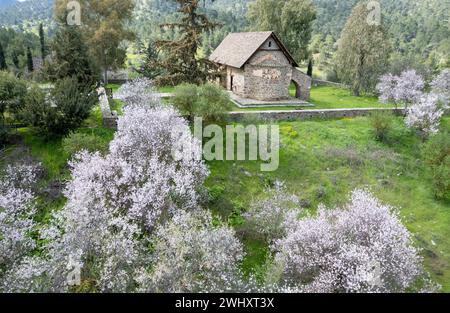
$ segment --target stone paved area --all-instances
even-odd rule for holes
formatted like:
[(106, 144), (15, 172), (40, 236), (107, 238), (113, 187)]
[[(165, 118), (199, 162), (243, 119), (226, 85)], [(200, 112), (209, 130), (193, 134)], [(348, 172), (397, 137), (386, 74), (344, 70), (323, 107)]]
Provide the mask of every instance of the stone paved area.
[(266, 107), (268, 106), (273, 107), (280, 106), (287, 107), (285, 106), (292, 107), (314, 107), (314, 105), (297, 98), (292, 98), (284, 100), (276, 101), (264, 101), (246, 98), (243, 98), (229, 91), (230, 98), (238, 107), (243, 108), (251, 108)]

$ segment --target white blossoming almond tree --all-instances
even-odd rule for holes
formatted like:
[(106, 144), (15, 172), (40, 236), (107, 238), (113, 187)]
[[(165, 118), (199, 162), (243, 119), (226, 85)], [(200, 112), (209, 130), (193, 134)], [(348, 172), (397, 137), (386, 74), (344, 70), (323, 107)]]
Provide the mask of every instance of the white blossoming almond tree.
[(237, 239), (233, 230), (225, 226), (214, 226), (210, 212), (195, 212), (178, 211), (169, 223), (160, 225), (153, 238), (152, 243), (154, 247), (153, 260), (150, 270), (141, 272), (139, 279), (141, 290), (147, 292), (151, 291), (176, 293), (183, 292), (221, 292), (240, 291), (241, 274), (237, 266), (243, 259), (243, 246)]
[[(35, 212), (34, 204), (35, 196), (32, 190), (33, 186), (36, 182), (39, 169), (39, 165), (31, 165), (19, 164), (13, 166), (9, 165), (0, 177), (0, 280), (3, 282), (4, 275), (8, 275), (8, 272), (12, 270), (36, 247), (36, 241), (32, 238), (31, 233), (36, 225), (33, 219)], [(7, 286), (0, 282), (0, 290), (6, 290)]]
[(431, 82), (432, 93), (438, 95), (440, 101), (441, 101), (444, 108), (449, 108), (450, 102), (450, 69), (445, 69)]
[(272, 274), (279, 282), (281, 290), (286, 291), (317, 292), (404, 292), (423, 276), (421, 259), (413, 245), (411, 235), (401, 222), (396, 211), (392, 208), (379, 202), (371, 193), (363, 190), (356, 190), (352, 194), (350, 202), (342, 209), (329, 210), (323, 207), (319, 209), (317, 216), (294, 221), (288, 221), (287, 228), (287, 236), (277, 241), (273, 247), (276, 252)]
[(253, 202), (248, 212), (244, 213), (244, 217), (247, 222), (247, 227), (252, 235), (257, 235), (261, 237), (269, 243), (276, 239), (279, 239), (286, 235), (286, 221), (291, 214), (295, 215), (299, 215), (302, 211), (300, 207), (300, 199), (295, 195), (289, 194), (284, 184), (284, 183), (277, 181), (274, 187), (266, 190), (265, 194), (269, 196), (266, 199)]
[(417, 130), (422, 138), (425, 139), (434, 134), (438, 133), (441, 119), (445, 111), (439, 108), (439, 96), (435, 94), (428, 94), (421, 97), (422, 98), (408, 109), (407, 114), (405, 121), (406, 125), (409, 127)]
[(413, 70), (404, 71), (400, 76), (395, 76), (391, 74), (381, 76), (380, 81), (376, 87), (377, 90), (380, 96), (380, 101), (383, 103), (393, 103), (397, 106), (403, 104), (406, 111), (408, 105), (418, 100), (423, 94), (423, 90), (425, 86), (425, 80)]
[[(133, 104), (125, 108), (124, 115), (118, 122), (118, 130), (106, 156), (82, 152), (71, 162), (72, 176), (65, 193), (68, 202), (63, 209), (55, 214), (51, 225), (41, 234), (46, 243), (43, 258), (27, 258), (7, 279), (8, 291), (51, 291), (64, 292), (77, 290), (109, 292), (156, 291), (168, 290), (181, 291), (212, 291), (229, 290), (238, 273), (237, 266), (242, 257), (242, 248), (233, 231), (226, 227), (215, 227), (209, 214), (200, 209), (200, 198), (198, 190), (209, 173), (203, 161), (186, 158), (175, 159), (171, 149), (181, 143), (189, 151), (196, 151), (201, 148), (200, 143), (194, 139), (186, 122), (172, 109), (153, 105)], [(166, 261), (172, 268), (166, 270)]]
[(138, 78), (122, 85), (114, 94), (114, 98), (123, 101), (127, 105), (137, 105), (159, 106), (161, 103), (158, 98), (154, 91), (152, 81), (147, 78)]

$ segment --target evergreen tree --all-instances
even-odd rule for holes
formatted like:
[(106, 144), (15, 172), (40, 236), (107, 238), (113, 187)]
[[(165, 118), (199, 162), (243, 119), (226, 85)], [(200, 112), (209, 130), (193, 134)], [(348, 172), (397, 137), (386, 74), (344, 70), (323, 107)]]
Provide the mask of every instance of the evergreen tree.
[(342, 82), (349, 85), (355, 95), (359, 95), (363, 92), (374, 92), (378, 78), (387, 65), (391, 47), (386, 35), (384, 27), (380, 24), (369, 23), (368, 18), (371, 12), (368, 8), (366, 1), (363, 1), (354, 8), (342, 32), (338, 47), (337, 56), (336, 54), (338, 75)]
[[(81, 29), (87, 44), (92, 61), (103, 70), (104, 82), (107, 83), (108, 79), (107, 75), (109, 70), (115, 70), (123, 67), (126, 59), (126, 50), (121, 44), (126, 40), (130, 40), (134, 39), (134, 34), (126, 28), (126, 23), (132, 18), (135, 2), (132, 0), (104, 0), (100, 1), (84, 0), (78, 0), (82, 8), (88, 8), (90, 14), (83, 14), (83, 19)], [(71, 0), (57, 0), (55, 6), (56, 18), (60, 21), (65, 21), (67, 13), (67, 3)]]
[(32, 53), (30, 47), (27, 47), (27, 68), (29, 73), (32, 73), (34, 71), (33, 58)]
[(69, 26), (65, 25), (61, 25), (56, 34), (52, 46), (54, 53), (51, 64), (46, 65), (45, 70), (50, 80), (56, 81), (68, 77), (77, 77), (78, 82), (91, 85), (95, 83), (98, 77), (97, 72), (88, 54), (88, 48), (78, 27)]
[(175, 0), (179, 6), (178, 12), (181, 14), (180, 22), (164, 24), (160, 27), (179, 30), (180, 38), (173, 40), (161, 40), (156, 42), (156, 46), (164, 52), (165, 58), (161, 60), (154, 65), (162, 69), (163, 73), (155, 82), (159, 85), (177, 85), (181, 83), (186, 82), (198, 84), (203, 83), (210, 77), (215, 75), (214, 73), (215, 65), (206, 59), (202, 58), (197, 58), (197, 53), (202, 41), (202, 34), (215, 28), (218, 24), (211, 22), (205, 14), (198, 13), (199, 9), (199, 0)]
[(150, 42), (146, 50), (146, 57), (145, 61), (143, 65), (139, 71), (141, 74), (150, 79), (154, 79), (160, 75), (161, 74), (161, 70), (157, 65), (159, 61), (159, 54), (157, 50), (155, 49), (154, 44), (153, 42)]
[(43, 30), (43, 25), (44, 24), (40, 23), (39, 28), (39, 34), (41, 49), (41, 56), (43, 61), (45, 60), (46, 54), (45, 37), (44, 28)]
[(16, 52), (14, 50), (12, 53), (12, 61), (16, 69), (19, 69), (20, 65), (18, 56)]
[(310, 77), (314, 76), (313, 75), (313, 63), (312, 59), (310, 59), (308, 64), (307, 75)]
[(0, 70), (6, 70), (7, 68), (7, 66), (4, 52), (2, 44), (0, 42)]

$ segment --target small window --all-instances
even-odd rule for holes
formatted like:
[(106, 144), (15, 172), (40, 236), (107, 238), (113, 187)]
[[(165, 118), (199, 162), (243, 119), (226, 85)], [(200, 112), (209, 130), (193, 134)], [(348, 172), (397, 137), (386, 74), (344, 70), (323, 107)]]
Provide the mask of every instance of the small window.
[(272, 42), (270, 40), (268, 45), (270, 49), (271, 46), (272, 48)]

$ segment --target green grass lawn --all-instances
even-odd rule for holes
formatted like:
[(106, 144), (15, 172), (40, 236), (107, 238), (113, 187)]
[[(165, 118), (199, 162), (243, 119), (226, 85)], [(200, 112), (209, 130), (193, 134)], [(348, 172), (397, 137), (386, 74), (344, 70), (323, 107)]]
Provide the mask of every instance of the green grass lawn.
[(106, 88), (110, 88), (114, 91), (112, 92), (116, 92), (119, 89), (121, 85), (119, 84), (114, 84), (110, 83), (106, 85)]
[[(317, 87), (312, 87), (311, 92), (311, 97), (309, 102), (315, 106), (313, 107), (303, 107), (305, 108), (268, 106), (263, 108), (249, 108), (243, 109), (234, 105), (233, 111), (254, 111), (277, 110), (290, 110), (323, 109), (359, 108), (383, 108), (392, 107), (392, 106), (380, 103), (376, 97), (368, 96), (353, 96), (349, 90), (341, 88), (326, 86), (321, 86)], [(291, 95), (295, 96), (295, 88), (291, 85), (290, 91)]]
[(158, 87), (157, 90), (159, 93), (173, 93), (175, 89), (175, 87), (171, 86), (161, 86), (163, 87)]
[[(244, 111), (256, 111), (279, 110), (296, 110), (319, 109), (330, 109), (353, 108), (390, 108), (394, 106), (380, 103), (377, 97), (369, 96), (355, 96), (347, 89), (329, 86), (319, 86), (317, 87), (312, 87), (311, 92), (311, 97), (309, 102), (315, 106), (311, 107), (300, 107), (278, 106), (272, 106), (268, 105), (262, 108), (240, 108), (233, 103), (231, 110), (239, 112)], [(157, 89), (159, 93), (172, 93), (175, 87), (168, 86), (164, 86)], [(295, 87), (291, 84), (290, 91), (291, 96), (295, 96)]]
[(382, 108), (391, 107), (384, 104), (380, 103), (376, 97), (368, 96), (362, 96), (358, 97), (351, 94), (349, 90), (341, 88), (326, 86), (320, 86), (318, 87), (313, 87), (311, 91), (311, 97), (310, 102), (315, 105), (315, 108), (320, 109), (352, 108)]
[[(269, 173), (260, 172), (258, 162), (209, 162), (211, 174), (207, 181), (207, 186), (219, 194), (211, 205), (213, 212), (220, 215), (239, 231), (245, 234), (245, 223), (241, 216), (252, 201), (265, 196), (264, 190), (277, 180), (284, 181), (289, 191), (298, 195), (309, 207), (309, 211), (314, 212), (320, 203), (333, 207), (347, 203), (349, 193), (356, 188), (368, 188), (383, 201), (399, 208), (403, 222), (413, 234), (415, 242), (421, 250), (426, 268), (435, 280), (443, 286), (443, 291), (450, 292), (450, 202), (436, 200), (433, 195), (431, 180), (425, 166), (421, 161), (421, 142), (417, 137), (404, 127), (402, 119), (398, 117), (388, 145), (375, 141), (367, 118), (322, 121), (284, 122), (279, 123), (281, 130), (280, 168), (276, 171)], [(243, 268), (246, 273), (253, 272), (262, 277), (263, 271), (268, 249), (264, 243), (243, 235), (247, 253)], [(450, 129), (450, 117), (444, 119), (443, 128)]]
[(114, 100), (110, 101), (110, 107), (111, 111), (116, 111), (118, 115), (122, 115), (123, 113), (123, 108), (124, 104), (121, 100), (113, 99)]

